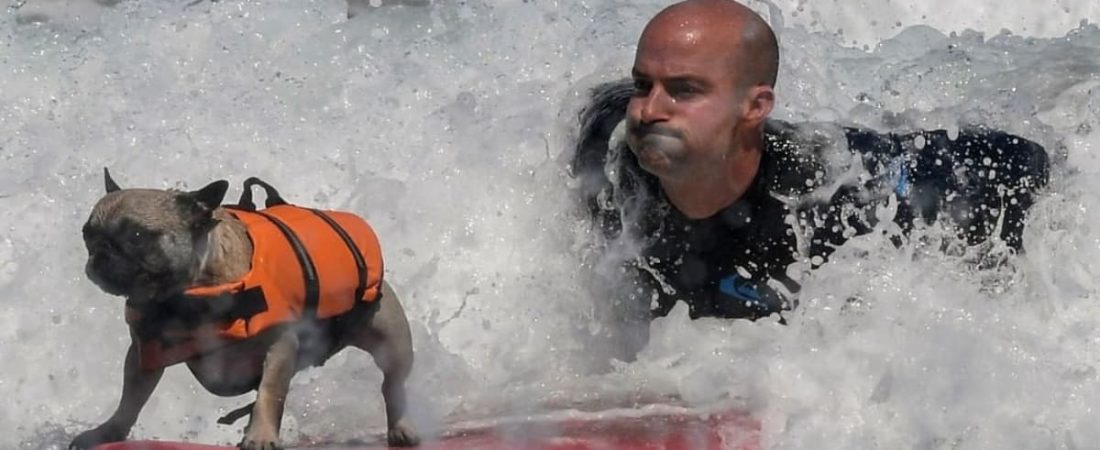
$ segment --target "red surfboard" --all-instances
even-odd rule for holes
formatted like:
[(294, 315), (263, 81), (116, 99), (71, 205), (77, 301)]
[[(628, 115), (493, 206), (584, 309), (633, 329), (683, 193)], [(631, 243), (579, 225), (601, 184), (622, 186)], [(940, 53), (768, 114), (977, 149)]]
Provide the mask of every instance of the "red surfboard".
[[(438, 438), (424, 441), (419, 448), (429, 450), (656, 450), (760, 450), (760, 423), (746, 413), (735, 411), (721, 411), (710, 413), (672, 412), (637, 415), (574, 417), (559, 419), (533, 419), (489, 426), (455, 427)], [(162, 441), (128, 441), (98, 446), (94, 450), (230, 450), (236, 447)], [(302, 450), (310, 449), (343, 450), (384, 450), (386, 445), (357, 444), (324, 444), (293, 447)]]

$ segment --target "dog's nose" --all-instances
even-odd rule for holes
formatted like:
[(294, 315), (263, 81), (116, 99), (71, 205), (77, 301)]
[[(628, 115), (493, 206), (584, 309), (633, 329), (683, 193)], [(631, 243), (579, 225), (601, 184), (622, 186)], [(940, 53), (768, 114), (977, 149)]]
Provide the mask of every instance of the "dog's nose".
[(96, 267), (92, 258), (89, 258), (88, 262), (86, 263), (84, 272), (90, 281), (97, 285), (103, 285), (102, 280), (95, 268)]
[(89, 253), (89, 256), (86, 262), (85, 267), (85, 274), (89, 276), (93, 274), (94, 268), (97, 262), (101, 258), (97, 254), (93, 253)]

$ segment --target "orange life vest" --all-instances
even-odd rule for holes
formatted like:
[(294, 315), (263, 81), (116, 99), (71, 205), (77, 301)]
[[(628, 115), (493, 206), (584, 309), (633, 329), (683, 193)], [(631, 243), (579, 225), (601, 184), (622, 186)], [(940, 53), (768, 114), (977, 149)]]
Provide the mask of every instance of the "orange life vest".
[[(260, 211), (227, 207), (227, 211), (243, 223), (253, 244), (251, 270), (240, 279), (226, 284), (189, 288), (179, 297), (164, 301), (143, 310), (127, 305), (127, 321), (138, 335), (141, 366), (147, 370), (169, 366), (236, 341), (250, 338), (275, 325), (309, 319), (329, 319), (350, 311), (359, 302), (374, 302), (380, 297), (383, 267), (380, 245), (374, 232), (364, 220), (350, 213), (309, 209), (281, 203)], [(189, 322), (178, 314), (164, 310), (179, 311), (189, 309), (200, 311)]]

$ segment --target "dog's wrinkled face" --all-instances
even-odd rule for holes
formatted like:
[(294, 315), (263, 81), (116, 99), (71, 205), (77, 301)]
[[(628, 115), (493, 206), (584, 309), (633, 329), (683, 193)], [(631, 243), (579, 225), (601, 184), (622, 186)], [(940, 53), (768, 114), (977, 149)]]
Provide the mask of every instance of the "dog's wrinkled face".
[(224, 181), (216, 182), (198, 191), (186, 192), (146, 189), (119, 189), (107, 174), (107, 195), (98, 201), (83, 229), (83, 236), (89, 255), (85, 271), (93, 282), (109, 294), (125, 296), (136, 301), (143, 301), (184, 289), (199, 269), (202, 256), (205, 252), (205, 237), (215, 223), (212, 212), (221, 202), (228, 184)]

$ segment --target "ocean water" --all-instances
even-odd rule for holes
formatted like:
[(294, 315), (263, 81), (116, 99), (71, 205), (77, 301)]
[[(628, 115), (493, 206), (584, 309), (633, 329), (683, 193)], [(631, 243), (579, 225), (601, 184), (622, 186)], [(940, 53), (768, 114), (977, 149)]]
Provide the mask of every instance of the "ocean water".
[[(918, 230), (912, 244), (896, 248), (881, 233), (856, 238), (805, 280), (801, 306), (783, 327), (774, 321), (689, 320), (683, 307), (652, 324), (652, 341), (635, 362), (610, 361), (604, 303), (581, 286), (589, 270), (588, 230), (570, 202), (566, 160), (586, 88), (628, 75), (638, 32), (665, 1), (428, 1), (356, 3), (350, 20), (345, 0), (140, 1), (10, 0), (0, 18), (0, 392), (0, 449), (64, 448), (73, 434), (105, 420), (116, 404), (127, 337), (121, 300), (101, 292), (82, 275), (85, 253), (78, 231), (103, 187), (101, 168), (107, 165), (122, 186), (196, 189), (215, 179), (230, 179), (234, 199), (244, 178), (255, 175), (273, 183), (291, 202), (359, 212), (371, 221), (383, 242), (389, 278), (401, 296), (413, 328), (418, 363), (410, 381), (413, 420), (429, 435), (445, 422), (484, 420), (551, 410), (652, 401), (700, 407), (730, 403), (759, 417), (767, 448), (1080, 449), (1100, 443), (1100, 372), (1100, 195), (1100, 36), (1098, 3), (1082, 0), (1005, 4), (993, 1), (749, 2), (776, 26), (783, 56), (775, 117), (796, 121), (852, 122), (882, 130), (950, 129), (978, 122), (1028, 137), (1045, 146), (1055, 160), (1051, 185), (1031, 212), (1023, 255), (1005, 255), (1003, 265), (982, 268), (983, 259), (1004, 249), (938, 251), (946, 233), (935, 227)], [(366, 355), (349, 350), (295, 378), (284, 424), (284, 439), (295, 442), (375, 437), (384, 427), (378, 372)], [(202, 390), (182, 367), (169, 369), (131, 436), (234, 443), (243, 425), (219, 426), (214, 420), (252, 397), (218, 398)]]

